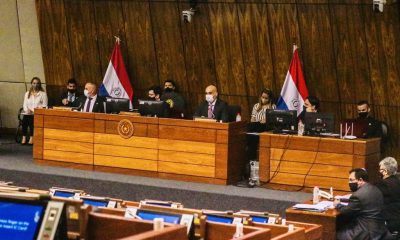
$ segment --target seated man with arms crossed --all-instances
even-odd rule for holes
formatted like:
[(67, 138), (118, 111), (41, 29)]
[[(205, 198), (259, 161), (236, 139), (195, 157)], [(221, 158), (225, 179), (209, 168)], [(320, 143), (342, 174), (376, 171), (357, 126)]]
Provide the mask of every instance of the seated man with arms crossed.
[(206, 93), (205, 97), (205, 101), (202, 102), (198, 107), (195, 113), (194, 112), (194, 116), (206, 117), (216, 119), (217, 121), (228, 122), (229, 117), (228, 116), (228, 104), (218, 98), (218, 93), (217, 89), (214, 85), (210, 85), (206, 88), (205, 93)]
[(368, 175), (366, 170), (359, 168), (355, 168), (350, 171), (349, 180), (349, 185), (350, 189), (353, 193), (350, 197), (348, 206), (343, 205), (337, 200), (335, 200), (334, 205), (340, 213), (340, 217), (349, 221), (349, 222), (337, 231), (337, 239), (342, 240), (365, 239), (391, 239), (391, 235), (385, 225), (385, 222), (381, 214), (383, 206), (383, 198), (382, 194), (378, 188), (368, 182)]

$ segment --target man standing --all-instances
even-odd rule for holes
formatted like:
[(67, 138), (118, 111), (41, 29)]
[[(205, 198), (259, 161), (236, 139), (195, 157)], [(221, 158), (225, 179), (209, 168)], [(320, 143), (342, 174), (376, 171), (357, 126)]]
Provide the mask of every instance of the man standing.
[(61, 97), (61, 103), (63, 106), (72, 107), (78, 107), (79, 105), (80, 98), (82, 98), (81, 93), (80, 95), (77, 91), (77, 83), (75, 79), (73, 78), (69, 79), (67, 82), (66, 88), (67, 86), (67, 91), (62, 94)]
[(173, 118), (182, 118), (184, 117), (184, 113), (185, 103), (183, 98), (176, 90), (176, 86), (174, 81), (172, 80), (166, 80), (164, 83), (164, 89), (163, 93), (161, 97), (161, 100), (167, 102), (170, 108), (170, 117)]
[(381, 212), (383, 205), (383, 198), (382, 194), (378, 188), (368, 182), (368, 175), (366, 170), (359, 168), (354, 168), (349, 173), (349, 185), (350, 189), (353, 193), (350, 197), (348, 206), (343, 205), (337, 200), (335, 200), (334, 205), (340, 213), (340, 217), (349, 221), (350, 222), (337, 231), (337, 239), (342, 240), (365, 239), (390, 239), (390, 234), (385, 225)]
[(363, 137), (367, 138), (376, 137), (382, 137), (382, 126), (380, 122), (375, 119), (370, 115), (370, 111), (371, 111), (369, 103), (367, 101), (363, 100), (363, 101), (358, 102), (357, 106), (358, 118), (356, 119), (357, 123), (361, 124), (365, 126), (366, 126), (366, 132), (365, 132)]
[(102, 97), (97, 95), (97, 86), (93, 83), (86, 83), (85, 87), (84, 94), (86, 98), (81, 98), (83, 99), (80, 104), (81, 105), (80, 110), (83, 112), (99, 112), (104, 113), (104, 105), (105, 99)]
[(202, 102), (197, 109), (194, 115), (194, 116), (198, 116), (212, 118), (218, 120), (216, 121), (228, 122), (229, 117), (228, 116), (228, 107), (227, 103), (223, 101), (218, 98), (218, 93), (217, 89), (214, 85), (210, 85), (206, 88), (205, 93), (205, 101)]

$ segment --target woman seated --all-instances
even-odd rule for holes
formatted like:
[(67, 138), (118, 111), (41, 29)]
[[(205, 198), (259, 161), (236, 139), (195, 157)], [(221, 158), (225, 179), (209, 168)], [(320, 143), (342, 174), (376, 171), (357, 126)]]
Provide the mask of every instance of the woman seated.
[(266, 111), (270, 109), (274, 109), (277, 107), (276, 106), (273, 102), (273, 95), (271, 90), (266, 88), (261, 92), (261, 94), (259, 98), (259, 102), (255, 104), (252, 110), (251, 118), (251, 122), (267, 123), (266, 122)]
[(35, 108), (46, 108), (48, 105), (48, 98), (46, 93), (43, 89), (41, 85), (41, 81), (38, 77), (34, 77), (31, 81), (31, 86), (30, 90), (25, 93), (23, 105), (23, 110), (22, 131), (23, 135), (22, 137), (21, 144), (26, 144), (28, 136), (28, 126), (30, 130), (29, 144), (33, 144), (34, 120), (34, 116), (33, 116)]

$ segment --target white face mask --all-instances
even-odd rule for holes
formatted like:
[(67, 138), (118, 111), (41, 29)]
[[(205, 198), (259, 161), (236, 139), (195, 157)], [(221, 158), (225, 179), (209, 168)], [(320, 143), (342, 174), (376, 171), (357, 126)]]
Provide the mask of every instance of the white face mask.
[(89, 97), (89, 92), (86, 88), (84, 91), (84, 95), (87, 97)]
[(212, 103), (214, 100), (214, 99), (213, 95), (209, 94), (206, 94), (205, 98), (208, 103)]

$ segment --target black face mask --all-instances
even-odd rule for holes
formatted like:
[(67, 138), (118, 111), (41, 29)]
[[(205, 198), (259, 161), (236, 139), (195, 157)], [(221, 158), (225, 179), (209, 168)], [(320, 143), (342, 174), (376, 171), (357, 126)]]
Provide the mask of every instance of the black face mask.
[(72, 94), (73, 94), (77, 91), (74, 89), (68, 89), (68, 92)]
[(148, 97), (148, 100), (153, 101), (157, 100), (156, 99), (155, 97)]
[(358, 186), (357, 182), (353, 182), (355, 183), (349, 183), (349, 187), (352, 192), (356, 192), (358, 190)]
[(172, 92), (173, 90), (174, 89), (168, 87), (163, 90), (166, 92)]
[(360, 112), (358, 113), (359, 117), (360, 118), (367, 118), (368, 114), (368, 112)]

